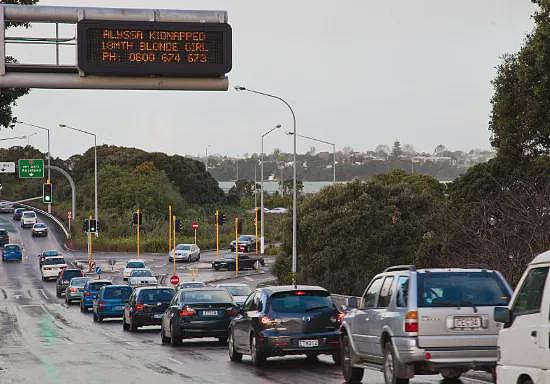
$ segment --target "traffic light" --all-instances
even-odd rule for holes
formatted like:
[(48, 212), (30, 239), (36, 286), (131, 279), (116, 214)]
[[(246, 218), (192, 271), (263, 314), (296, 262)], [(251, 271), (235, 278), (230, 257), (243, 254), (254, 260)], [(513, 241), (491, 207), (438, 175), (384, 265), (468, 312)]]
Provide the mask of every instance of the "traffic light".
[(90, 219), (89, 222), (89, 232), (92, 233), (97, 233), (98, 231), (97, 222), (98, 221), (94, 219)]
[(89, 230), (89, 220), (87, 219), (86, 218), (83, 222), (83, 232), (87, 233)]
[(51, 204), (53, 201), (53, 185), (50, 183), (46, 183), (44, 184), (43, 185), (43, 189), (42, 202), (47, 204)]
[(237, 231), (238, 233), (242, 233), (242, 226), (243, 228), (242, 222), (243, 221), (239, 220), (237, 222)]
[(142, 213), (141, 211), (137, 211), (133, 213), (133, 224), (136, 225), (141, 225), (142, 223)]
[(225, 224), (226, 222), (226, 217), (225, 215), (220, 213), (219, 215), (218, 213), (218, 224), (221, 226)]
[(176, 223), (175, 224), (176, 228), (176, 232), (181, 233), (183, 232), (184, 228), (183, 220), (180, 219), (176, 219)]

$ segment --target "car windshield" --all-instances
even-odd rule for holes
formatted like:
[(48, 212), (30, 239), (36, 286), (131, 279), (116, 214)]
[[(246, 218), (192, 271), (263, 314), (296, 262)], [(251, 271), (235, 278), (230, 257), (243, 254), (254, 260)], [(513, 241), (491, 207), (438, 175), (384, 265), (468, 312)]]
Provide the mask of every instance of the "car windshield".
[(23, 217), (28, 218), (32, 218), (36, 217), (36, 216), (34, 212), (24, 212), (23, 215)]
[(151, 271), (147, 270), (135, 270), (137, 271), (133, 271), (130, 276), (133, 277), (151, 277), (153, 276)]
[(225, 259), (235, 259), (235, 255), (233, 254), (226, 254), (222, 257)]
[(198, 290), (194, 291), (186, 292), (182, 295), (181, 301), (186, 304), (203, 303), (231, 303), (232, 300), (227, 291), (223, 290)]
[(148, 304), (156, 303), (161, 302), (170, 302), (175, 294), (175, 290), (168, 288), (162, 288), (160, 289), (154, 289), (142, 290), (139, 294), (138, 298), (138, 302)]
[(20, 249), (18, 245), (6, 245), (4, 248), (5, 251), (18, 251)]
[(239, 236), (238, 241), (246, 241), (251, 240), (251, 237), (249, 236)]
[(179, 244), (178, 246), (177, 244), (176, 250), (182, 250), (187, 251), (191, 250), (191, 246), (187, 245)]
[(65, 261), (63, 257), (54, 257), (50, 258), (46, 258), (43, 263), (45, 265), (52, 265), (65, 264)]
[(185, 288), (200, 288), (205, 286), (206, 285), (202, 282), (189, 282), (187, 283), (181, 283), (179, 286), (180, 289)]
[(245, 286), (225, 286), (227, 287), (223, 287), (233, 296), (247, 296), (250, 294), (251, 290), (249, 287)]
[(0, 235), (6, 235), (8, 232), (4, 229), (0, 229)]
[(132, 292), (132, 288), (127, 286), (113, 286), (115, 287), (110, 287), (104, 288), (103, 298), (106, 299), (116, 299), (127, 300), (131, 294)]
[(72, 286), (79, 287), (83, 287), (89, 279), (90, 278), (80, 277), (75, 277), (70, 280), (70, 285)]
[(426, 307), (472, 306), (502, 306), (507, 305), (510, 298), (510, 294), (502, 280), (495, 272), (483, 272), (432, 272), (419, 274), (419, 307)]
[(106, 285), (110, 285), (113, 283), (109, 282), (101, 281), (103, 282), (95, 282), (89, 283), (88, 288), (89, 290), (93, 291), (97, 291), (102, 287)]
[(145, 266), (144, 262), (128, 262), (126, 266), (126, 268), (132, 268), (130, 269), (140, 268), (144, 268)]
[(34, 227), (35, 228), (46, 228), (46, 225), (42, 223), (37, 223), (39, 224), (35, 224)]
[(82, 276), (82, 272), (79, 270), (65, 270), (63, 273), (63, 280), (65, 280), (70, 281), (72, 278)]
[(47, 257), (52, 256), (57, 256), (60, 254), (57, 251), (53, 250), (49, 251), (44, 251), (42, 255)]
[(273, 311), (283, 313), (302, 313), (318, 309), (331, 308), (335, 307), (331, 300), (329, 293), (325, 291), (290, 291), (288, 292), (284, 292), (276, 293), (272, 295), (270, 304)]

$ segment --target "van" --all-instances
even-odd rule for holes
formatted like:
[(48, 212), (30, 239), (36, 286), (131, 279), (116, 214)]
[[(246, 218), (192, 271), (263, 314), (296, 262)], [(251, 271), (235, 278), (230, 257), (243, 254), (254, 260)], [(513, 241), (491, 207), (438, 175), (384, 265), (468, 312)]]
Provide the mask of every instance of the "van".
[(550, 262), (550, 250), (539, 255), (529, 264), (520, 281), (513, 295), (508, 307), (495, 307), (495, 320), (503, 325), (498, 337), (498, 349), (499, 359), (497, 365), (497, 384), (541, 384), (550, 383), (550, 280), (549, 276)]

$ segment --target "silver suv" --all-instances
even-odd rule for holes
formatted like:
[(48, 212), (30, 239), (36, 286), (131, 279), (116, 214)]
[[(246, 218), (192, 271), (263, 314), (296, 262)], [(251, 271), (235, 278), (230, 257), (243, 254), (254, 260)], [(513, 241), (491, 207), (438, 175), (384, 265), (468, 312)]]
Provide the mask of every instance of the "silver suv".
[(470, 369), (493, 371), (497, 360), (497, 325), (494, 320), (493, 310), (494, 306), (507, 305), (512, 293), (510, 286), (499, 272), (481, 267), (442, 269), (417, 269), (413, 266), (395, 266), (387, 269), (372, 280), (361, 298), (349, 298), (347, 304), (349, 311), (342, 322), (342, 370), (347, 383), (359, 383), (366, 367), (383, 370), (386, 384), (406, 384), (416, 374), (432, 374), (441, 373), (444, 378), (456, 379)]

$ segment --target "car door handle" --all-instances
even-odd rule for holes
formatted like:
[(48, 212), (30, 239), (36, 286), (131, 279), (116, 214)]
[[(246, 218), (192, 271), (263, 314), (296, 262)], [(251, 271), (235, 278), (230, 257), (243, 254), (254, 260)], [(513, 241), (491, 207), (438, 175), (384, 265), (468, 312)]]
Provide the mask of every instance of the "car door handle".
[(537, 336), (537, 331), (532, 331), (531, 333), (531, 337), (536, 338)]

